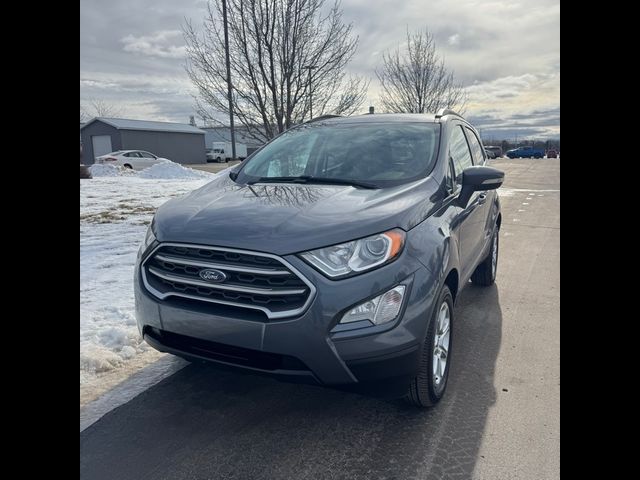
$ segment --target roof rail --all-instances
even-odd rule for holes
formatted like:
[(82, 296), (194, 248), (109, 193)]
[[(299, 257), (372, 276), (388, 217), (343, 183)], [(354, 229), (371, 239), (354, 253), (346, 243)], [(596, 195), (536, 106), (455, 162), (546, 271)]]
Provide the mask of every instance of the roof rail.
[(316, 117), (305, 122), (303, 123), (310, 123), (331, 118), (338, 118), (343, 116), (341, 115), (327, 114), (329, 115), (321, 115), (323, 116)]
[(436, 113), (435, 118), (440, 118), (446, 115), (455, 115), (462, 118), (462, 116), (453, 110), (448, 108), (442, 108)]

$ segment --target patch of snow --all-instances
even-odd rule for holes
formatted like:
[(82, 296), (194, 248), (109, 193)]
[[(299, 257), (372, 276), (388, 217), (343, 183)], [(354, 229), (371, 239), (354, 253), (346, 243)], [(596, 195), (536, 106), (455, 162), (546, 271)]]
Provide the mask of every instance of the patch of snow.
[[(99, 386), (101, 376), (120, 369), (125, 372), (132, 362), (144, 364), (140, 359), (147, 357), (151, 358), (151, 349), (139, 336), (134, 313), (133, 274), (138, 250), (155, 210), (169, 199), (189, 192), (204, 185), (217, 176), (212, 174), (199, 175), (196, 171), (179, 166), (173, 172), (175, 178), (184, 170), (189, 174), (188, 179), (147, 179), (136, 175), (98, 176), (89, 181), (80, 181), (80, 377), (81, 391)], [(105, 167), (118, 170), (114, 166)]]
[(89, 169), (93, 177), (110, 177), (133, 176), (146, 179), (164, 179), (183, 180), (213, 178), (214, 174), (207, 172), (193, 169), (168, 160), (167, 160), (137, 172), (121, 166), (104, 164), (95, 164), (89, 167)]
[(213, 174), (206, 172), (185, 167), (177, 163), (168, 161), (166, 162), (156, 164), (141, 171), (138, 175), (140, 178), (155, 179), (194, 179), (211, 178)]

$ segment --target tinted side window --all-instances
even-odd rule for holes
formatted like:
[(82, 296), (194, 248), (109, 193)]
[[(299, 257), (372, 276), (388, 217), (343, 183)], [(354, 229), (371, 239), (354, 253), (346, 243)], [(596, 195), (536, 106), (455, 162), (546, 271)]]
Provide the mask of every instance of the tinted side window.
[(449, 155), (453, 162), (454, 169), (457, 183), (461, 183), (462, 176), (462, 172), (464, 169), (473, 165), (471, 154), (461, 126), (456, 126), (451, 135), (449, 146)]
[(469, 143), (473, 156), (473, 160), (475, 165), (482, 165), (485, 160), (483, 149), (479, 141), (474, 132), (470, 129), (465, 127), (466, 132)]

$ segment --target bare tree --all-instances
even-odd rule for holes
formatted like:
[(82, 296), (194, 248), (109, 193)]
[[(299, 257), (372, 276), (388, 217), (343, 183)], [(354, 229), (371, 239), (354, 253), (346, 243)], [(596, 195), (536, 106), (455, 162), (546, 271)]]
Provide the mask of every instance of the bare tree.
[(411, 34), (407, 30), (406, 49), (402, 53), (399, 48), (392, 52), (383, 53), (383, 67), (375, 72), (383, 88), (380, 99), (383, 108), (388, 111), (398, 113), (416, 113), (435, 112), (444, 107), (452, 108), (463, 114), (467, 101), (467, 95), (463, 86), (455, 82), (453, 72), (448, 70), (444, 64), (444, 60), (438, 56), (433, 36), (427, 29)]
[[(365, 101), (368, 81), (356, 76), (347, 77), (345, 68), (356, 51), (358, 39), (352, 36), (352, 25), (343, 24), (340, 5), (337, 0), (329, 9), (325, 8), (326, 0), (227, 0), (230, 60), (233, 88), (232, 101), (235, 118), (247, 129), (249, 136), (258, 141), (265, 141), (308, 118), (312, 98), (314, 115), (354, 113)], [(208, 5), (208, 12), (203, 22), (203, 31), (200, 35), (189, 20), (183, 29), (187, 47), (187, 71), (198, 92), (195, 97), (197, 114), (205, 121), (216, 121), (216, 115), (229, 114), (221, 0), (211, 0)], [(310, 80), (308, 66), (313, 66)]]
[(80, 107), (80, 118), (82, 122), (89, 118), (96, 117), (117, 117), (122, 115), (122, 110), (114, 105), (102, 99), (91, 98), (87, 100), (88, 102), (88, 107), (81, 104)]

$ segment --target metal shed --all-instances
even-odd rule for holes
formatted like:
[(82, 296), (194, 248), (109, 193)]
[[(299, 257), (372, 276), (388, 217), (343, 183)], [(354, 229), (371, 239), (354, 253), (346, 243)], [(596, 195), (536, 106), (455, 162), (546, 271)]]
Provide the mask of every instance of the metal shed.
[(97, 117), (83, 125), (80, 130), (83, 152), (83, 163), (88, 165), (95, 163), (95, 157), (118, 150), (143, 150), (182, 164), (206, 163), (205, 140), (205, 132), (191, 125), (178, 123), (135, 120), (114, 118)]

